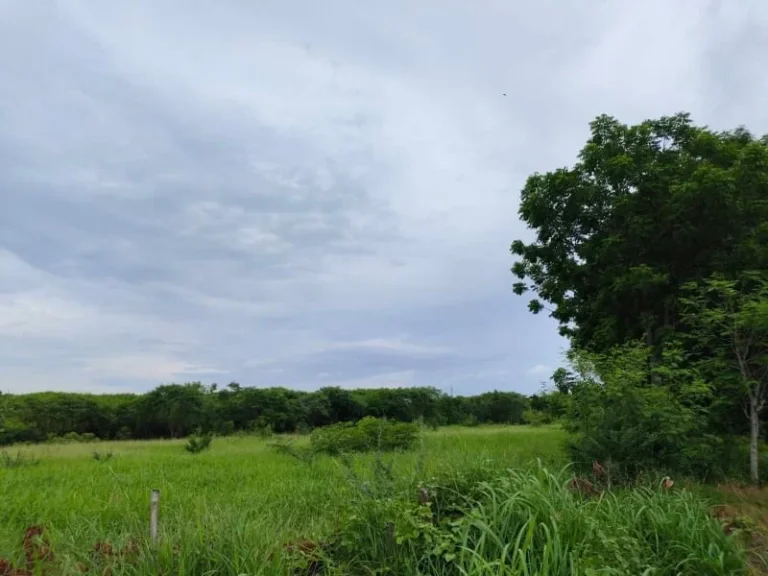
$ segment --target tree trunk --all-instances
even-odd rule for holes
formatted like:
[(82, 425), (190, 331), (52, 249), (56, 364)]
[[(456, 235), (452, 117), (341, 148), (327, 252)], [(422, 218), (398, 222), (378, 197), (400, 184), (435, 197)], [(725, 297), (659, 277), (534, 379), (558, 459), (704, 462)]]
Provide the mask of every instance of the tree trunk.
[(756, 395), (751, 395), (749, 402), (750, 432), (750, 476), (752, 481), (757, 485), (760, 481), (759, 476), (759, 423), (758, 399)]
[(659, 385), (661, 380), (659, 375), (656, 370), (661, 362), (661, 352), (658, 344), (655, 339), (655, 331), (653, 328), (653, 323), (648, 321), (645, 337), (646, 341), (646, 345), (650, 350), (650, 354), (648, 362), (649, 370), (648, 382), (653, 386)]

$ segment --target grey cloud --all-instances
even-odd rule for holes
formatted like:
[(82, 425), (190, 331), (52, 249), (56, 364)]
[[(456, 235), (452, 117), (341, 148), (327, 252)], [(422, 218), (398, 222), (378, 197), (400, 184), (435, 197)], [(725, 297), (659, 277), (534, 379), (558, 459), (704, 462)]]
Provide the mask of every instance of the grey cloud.
[[(534, 5), (499, 2), (399, 2), (375, 5), (336, 0), (321, 3), (247, 2), (105, 2), (71, 0), (57, 3), (8, 3), (0, 6), (0, 356), (2, 389), (142, 390), (167, 380), (239, 381), (256, 385), (321, 386), (432, 385), (464, 394), (495, 388), (535, 391), (547, 367), (558, 366), (564, 345), (550, 319), (529, 315), (524, 300), (511, 295), (509, 242), (528, 233), (516, 217), (518, 192), (527, 174), (572, 162), (594, 114), (610, 112), (630, 122), (687, 108), (699, 122), (725, 127), (741, 123), (768, 133), (768, 112), (758, 104), (768, 93), (768, 84), (753, 74), (765, 46), (766, 7), (759, 3), (662, 3), (542, 2)], [(667, 41), (649, 41), (651, 26)]]

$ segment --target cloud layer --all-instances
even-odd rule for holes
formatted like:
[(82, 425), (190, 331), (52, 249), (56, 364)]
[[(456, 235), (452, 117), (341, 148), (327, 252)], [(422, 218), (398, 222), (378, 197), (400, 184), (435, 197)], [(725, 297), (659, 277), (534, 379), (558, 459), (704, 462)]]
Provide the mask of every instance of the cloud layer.
[(550, 319), (528, 314), (525, 301), (511, 294), (509, 243), (528, 234), (516, 216), (519, 192), (528, 174), (572, 163), (594, 116), (605, 111), (629, 122), (687, 109), (698, 122), (726, 129), (744, 123), (755, 132), (768, 132), (768, 80), (758, 74), (767, 46), (768, 6), (760, 2), (543, 2), (539, 3), (400, 1), (372, 5), (348, 0), (286, 2), (73, 1), (0, 3), (0, 389), (16, 392), (39, 390), (142, 391), (162, 382), (197, 380), (294, 387), (430, 385), (466, 394), (495, 388), (533, 393), (565, 348)]

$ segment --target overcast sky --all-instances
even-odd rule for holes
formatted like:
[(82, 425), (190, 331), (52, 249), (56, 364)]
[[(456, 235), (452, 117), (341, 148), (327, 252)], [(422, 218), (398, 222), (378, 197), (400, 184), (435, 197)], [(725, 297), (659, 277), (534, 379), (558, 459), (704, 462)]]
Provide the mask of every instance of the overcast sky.
[(686, 110), (700, 123), (723, 129), (745, 124), (756, 133), (768, 132), (767, 3), (763, 0), (546, 1), (450, 0), (64, 1), (0, 0), (0, 390), (144, 391), (162, 382), (200, 381), (313, 389), (330, 384), (351, 387), (430, 385), (464, 394), (494, 389), (534, 392), (560, 362), (565, 346), (550, 318), (528, 314), (527, 299), (512, 295), (510, 242), (530, 234), (517, 218), (519, 192), (528, 174), (572, 164), (595, 115), (609, 112), (627, 123)]

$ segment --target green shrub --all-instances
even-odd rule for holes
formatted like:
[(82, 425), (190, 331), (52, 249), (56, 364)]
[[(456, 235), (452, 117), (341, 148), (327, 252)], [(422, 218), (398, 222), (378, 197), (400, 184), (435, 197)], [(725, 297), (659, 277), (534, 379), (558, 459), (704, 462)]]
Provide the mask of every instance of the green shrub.
[(76, 432), (69, 432), (61, 436), (49, 435), (47, 441), (50, 443), (56, 444), (87, 443), (98, 442), (99, 438), (93, 433), (87, 433), (79, 434)]
[(213, 438), (213, 434), (209, 432), (203, 433), (200, 429), (188, 437), (185, 447), (186, 451), (192, 454), (197, 454), (210, 448)]
[(4, 445), (31, 443), (38, 442), (44, 439), (44, 435), (33, 426), (16, 417), (0, 416), (0, 445)]
[(529, 409), (523, 412), (523, 419), (526, 424), (533, 426), (539, 426), (553, 422), (551, 416), (541, 411)]
[(305, 436), (310, 434), (312, 430), (311, 426), (310, 426), (305, 422), (300, 422), (296, 427), (296, 432), (297, 434)]
[(220, 422), (218, 429), (218, 434), (222, 436), (228, 436), (233, 434), (235, 430), (235, 425), (234, 421), (230, 420)]
[(112, 451), (103, 452), (95, 451), (91, 454), (93, 459), (99, 462), (105, 462), (109, 460), (114, 456)]
[(480, 424), (479, 420), (475, 414), (469, 414), (462, 420), (461, 425), (467, 427), (476, 427)]
[(366, 417), (355, 423), (340, 423), (315, 429), (310, 436), (311, 445), (315, 451), (333, 455), (344, 453), (375, 451), (388, 451), (410, 448), (418, 438), (420, 430), (418, 424), (392, 421), (370, 417)]
[(583, 354), (573, 360), (579, 376), (574, 384), (566, 427), (573, 435), (567, 446), (570, 457), (577, 467), (590, 468), (595, 460), (606, 467), (613, 481), (633, 482), (639, 474), (652, 471), (690, 475), (702, 478), (718, 473), (720, 456), (723, 448), (721, 439), (708, 433), (707, 405), (711, 397), (710, 387), (698, 380), (695, 373), (680, 366), (674, 356), (674, 348), (657, 361), (652, 379), (647, 370), (653, 360), (649, 349), (641, 345), (629, 345), (602, 356)]

